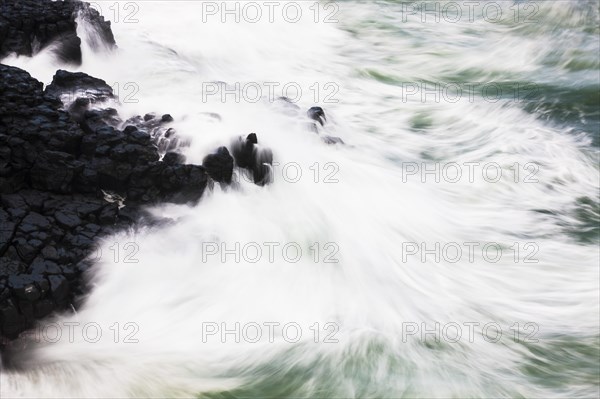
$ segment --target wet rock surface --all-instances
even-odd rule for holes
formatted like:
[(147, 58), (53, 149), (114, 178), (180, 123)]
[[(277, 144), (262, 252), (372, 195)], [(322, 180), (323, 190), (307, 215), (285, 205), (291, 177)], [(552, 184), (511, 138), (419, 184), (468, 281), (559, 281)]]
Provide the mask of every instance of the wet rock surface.
[(316, 107), (311, 107), (307, 112), (307, 116), (312, 120), (318, 123), (322, 126), (324, 126), (324, 125), (327, 120), (323, 109), (320, 107), (314, 106)]
[(220, 147), (216, 152), (205, 157), (203, 161), (203, 165), (212, 179), (221, 183), (231, 183), (234, 165), (234, 160), (226, 147)]
[[(225, 146), (204, 158), (203, 166), (185, 164), (185, 157), (177, 151), (182, 144), (170, 124), (175, 120), (170, 114), (137, 116), (123, 122), (115, 108), (93, 108), (95, 99), (107, 100), (113, 97), (111, 89), (103, 81), (84, 74), (58, 70), (52, 83), (43, 91), (43, 85), (21, 69), (0, 64), (0, 338), (12, 339), (31, 326), (37, 319), (78, 304), (79, 299), (86, 291), (84, 273), (94, 264), (90, 259), (98, 239), (124, 229), (162, 223), (142, 208), (146, 205), (168, 202), (181, 204), (198, 202), (211, 179), (224, 185), (231, 184), (234, 166), (250, 171), (257, 185), (269, 184), (273, 157), (270, 149), (259, 147), (257, 135), (253, 133), (232, 145), (233, 157)], [(81, 96), (69, 104), (63, 95), (74, 92)]]
[(111, 30), (109, 21), (104, 21), (103, 17), (87, 3), (75, 1), (27, 0), (0, 0), (0, 59), (12, 53), (19, 55), (31, 56), (52, 44), (56, 44), (54, 51), (61, 61), (78, 65), (82, 63), (81, 41), (76, 32), (77, 25), (76, 20), (78, 14), (94, 26), (98, 36), (97, 42), (109, 48), (115, 47), (115, 40)]
[[(37, 319), (76, 303), (76, 298), (85, 292), (83, 274), (92, 263), (84, 261), (93, 253), (98, 238), (132, 226), (158, 222), (142, 209), (143, 205), (164, 202), (187, 203), (199, 200), (208, 182), (208, 175), (202, 166), (184, 164), (184, 159), (177, 153), (168, 154), (162, 161), (156, 141), (144, 128), (158, 128), (171, 121), (170, 117), (152, 118), (121, 130), (116, 127), (120, 119), (114, 110), (87, 110), (75, 118), (62, 108), (64, 104), (58, 99), (62, 88), (68, 91), (74, 87), (61, 83), (67, 81), (77, 86), (87, 82), (93, 90), (107, 90), (100, 81), (83, 74), (71, 74), (60, 70), (52, 89), (42, 90), (42, 84), (20, 69), (0, 64), (0, 333), (7, 338), (14, 338)], [(105, 192), (110, 192), (123, 198), (123, 207), (107, 200)]]
[(252, 173), (252, 177), (255, 184), (263, 186), (271, 182), (272, 178), (272, 173), (273, 155), (271, 150), (267, 148), (259, 146), (256, 133), (251, 133), (244, 139), (241, 137), (232, 144), (232, 149), (233, 157), (237, 166)]
[(230, 148), (220, 147), (204, 158), (202, 166), (187, 164), (179, 149), (187, 143), (180, 139), (172, 125), (174, 119), (170, 114), (158, 115), (152, 113), (123, 120), (114, 108), (97, 108), (114, 98), (111, 88), (103, 81), (85, 74), (58, 70), (50, 85), (44, 91), (41, 83), (19, 68), (0, 64), (0, 348), (34, 325), (36, 321), (58, 311), (78, 307), (87, 290), (85, 273), (93, 264), (98, 240), (121, 230), (160, 225), (164, 221), (156, 219), (143, 208), (147, 205), (168, 202), (182, 204), (197, 202), (213, 181), (225, 185), (231, 184), (235, 168), (248, 171), (257, 185), (266, 185), (272, 181), (273, 154), (270, 149), (260, 145), (256, 134), (252, 133), (233, 142)]
[[(0, 64), (0, 350), (38, 320), (55, 312), (78, 307), (88, 288), (84, 273), (95, 263), (96, 246), (99, 239), (125, 229), (159, 226), (168, 221), (157, 219), (145, 210), (145, 206), (166, 202), (184, 204), (197, 202), (213, 181), (225, 185), (231, 184), (235, 167), (248, 171), (255, 183), (262, 186), (271, 182), (273, 155), (270, 149), (259, 145), (257, 134), (253, 133), (234, 142), (230, 148), (220, 147), (204, 158), (202, 166), (189, 164), (179, 150), (190, 143), (179, 137), (173, 126), (174, 118), (169, 114), (148, 114), (123, 120), (115, 109), (108, 107), (115, 97), (105, 81), (80, 72), (57, 71), (51, 84), (46, 87), (22, 69)], [(92, 24), (96, 33), (95, 46), (114, 47), (115, 43), (109, 24), (86, 3), (72, 1), (28, 0), (0, 0), (0, 59), (9, 53), (30, 56), (47, 46), (57, 43), (56, 50), (63, 62), (81, 63), (81, 40), (77, 37), (75, 20), (78, 15)], [(210, 114), (218, 121), (221, 116)]]
[(114, 98), (112, 88), (103, 80), (93, 77), (81, 72), (74, 73), (63, 70), (58, 70), (54, 76), (52, 83), (45, 88), (44, 93), (49, 96), (60, 98), (65, 95), (68, 97), (62, 102), (71, 102), (81, 97), (80, 105), (88, 105), (92, 103), (102, 102)]
[[(328, 121), (324, 110), (320, 107), (314, 106), (307, 111), (307, 115), (310, 121), (309, 128), (312, 131), (317, 134), (320, 134), (320, 129), (326, 126)], [(321, 135), (321, 140), (325, 143), (329, 145), (341, 144), (345, 144), (343, 140), (339, 137), (327, 135)]]

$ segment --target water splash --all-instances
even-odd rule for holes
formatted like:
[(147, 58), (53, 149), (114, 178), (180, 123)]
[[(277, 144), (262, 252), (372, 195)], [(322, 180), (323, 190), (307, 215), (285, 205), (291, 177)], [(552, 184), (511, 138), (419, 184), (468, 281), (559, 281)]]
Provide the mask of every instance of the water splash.
[[(279, 170), (272, 185), (262, 189), (240, 178), (240, 189), (223, 191), (217, 187), (197, 207), (163, 206), (153, 211), (177, 221), (167, 227), (110, 237), (102, 246), (103, 257), (92, 272), (93, 290), (79, 313), (58, 317), (55, 322), (99, 323), (104, 333), (97, 343), (89, 343), (79, 334), (33, 349), (27, 371), (1, 373), (3, 396), (65, 397), (167, 396), (322, 397), (586, 397), (598, 392), (599, 254), (596, 242), (579, 242), (563, 227), (574, 225), (572, 209), (583, 196), (596, 203), (600, 174), (588, 134), (579, 135), (523, 108), (523, 103), (507, 100), (492, 102), (481, 99), (432, 103), (406, 98), (397, 83), (429, 80), (560, 82), (582, 76), (563, 60), (548, 66), (548, 56), (568, 53), (570, 33), (555, 26), (553, 21), (589, 17), (579, 4), (543, 9), (548, 20), (527, 29), (512, 25), (400, 23), (393, 4), (343, 2), (339, 24), (246, 24), (196, 23), (201, 4), (170, 2), (168, 19), (161, 4), (148, 2), (140, 9), (139, 25), (113, 25), (120, 49), (113, 55), (84, 52), (83, 71), (121, 85), (134, 82), (139, 86), (138, 103), (123, 103), (119, 110), (125, 117), (153, 109), (174, 114), (177, 131), (193, 140), (186, 153), (190, 162), (200, 162), (205, 154), (235, 137), (255, 131), (281, 165), (298, 163), (304, 175), (295, 184)], [(201, 101), (205, 82), (298, 82), (307, 94), (312, 83), (336, 82), (340, 87), (340, 103), (324, 104), (333, 123), (327, 128), (351, 145), (327, 147), (295, 117), (278, 112), (271, 102)], [(503, 178), (494, 184), (480, 178), (451, 183), (406, 176), (406, 164), (494, 162), (502, 167)], [(472, 262), (464, 255), (458, 262), (406, 256), (402, 243), (449, 243), (498, 242), (508, 254), (493, 264), (478, 252)], [(297, 344), (289, 344), (281, 330), (256, 342), (206, 339), (205, 323), (298, 323), (304, 333)], [(239, 259), (205, 255), (206, 243), (297, 243), (304, 253), (298, 262)], [(437, 324), (478, 322), (474, 339), (452, 343), (407, 335), (408, 324), (433, 330)], [(55, 66), (42, 53), (30, 60), (9, 60), (44, 78), (52, 75)], [(515, 262), (510, 247), (516, 243), (536, 243), (538, 263)], [(312, 244), (336, 243), (338, 263), (314, 262)], [(136, 243), (138, 264), (113, 261), (113, 244)], [(336, 323), (336, 343), (314, 342), (314, 323)], [(536, 183), (515, 182), (512, 165), (537, 164)], [(313, 165), (336, 164), (335, 184), (315, 183)], [(513, 325), (536, 324), (538, 342), (525, 342), (513, 336)], [(136, 323), (135, 343), (115, 342), (115, 322), (123, 335), (125, 323)], [(497, 343), (483, 339), (482, 326), (494, 321), (504, 333)], [(597, 85), (597, 64), (591, 63), (583, 80)], [(314, 103), (313, 98), (303, 95), (298, 104), (305, 110)], [(219, 113), (220, 121), (206, 114)]]

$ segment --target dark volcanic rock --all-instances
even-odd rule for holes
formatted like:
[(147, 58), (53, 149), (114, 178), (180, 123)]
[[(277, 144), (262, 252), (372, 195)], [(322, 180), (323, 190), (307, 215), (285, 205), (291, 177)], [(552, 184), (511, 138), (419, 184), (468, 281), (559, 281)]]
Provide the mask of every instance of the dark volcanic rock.
[(81, 224), (81, 219), (74, 213), (66, 211), (59, 211), (54, 214), (55, 221), (62, 227), (65, 228), (73, 228)]
[(169, 152), (165, 154), (162, 161), (169, 165), (173, 165), (184, 164), (186, 159), (184, 155), (176, 152)]
[[(310, 130), (315, 133), (319, 134), (319, 126), (324, 127), (327, 121), (327, 119), (324, 110), (320, 107), (316, 106), (310, 108), (307, 112), (307, 116), (311, 121), (309, 126)], [(325, 135), (320, 137), (323, 142), (330, 145), (339, 144), (345, 144), (341, 138), (333, 136)]]
[(233, 157), (238, 167), (246, 169), (252, 172), (254, 183), (262, 186), (271, 182), (273, 157), (271, 149), (259, 147), (256, 133), (250, 133), (245, 140), (240, 137), (237, 141), (232, 144)]
[(272, 173), (273, 155), (271, 150), (267, 148), (257, 148), (255, 155), (255, 163), (252, 169), (254, 182), (259, 185), (265, 185), (271, 182), (272, 178)]
[(84, 163), (76, 161), (74, 156), (68, 153), (53, 151), (43, 151), (37, 158), (30, 172), (31, 186), (36, 189), (46, 191), (50, 191), (62, 193), (68, 193), (72, 192), (72, 184), (75, 177), (83, 171)]
[[(186, 164), (178, 149), (187, 144), (173, 128), (174, 118), (168, 114), (148, 114), (131, 118), (124, 123), (114, 108), (98, 109), (101, 102), (114, 99), (111, 88), (103, 81), (85, 74), (59, 70), (44, 92), (42, 84), (20, 69), (0, 64), (0, 351), (5, 338), (12, 339), (35, 324), (36, 320), (52, 313), (78, 306), (87, 289), (84, 273), (94, 264), (95, 245), (99, 238), (123, 229), (159, 226), (169, 221), (159, 220), (143, 209), (143, 205), (167, 202), (184, 204), (198, 202), (211, 179), (226, 184), (231, 182), (234, 162), (251, 172), (256, 184), (263, 185), (270, 181), (273, 156), (270, 150), (259, 146), (255, 133), (234, 144), (231, 156), (225, 146), (204, 159), (203, 166)], [(81, 64), (81, 40), (76, 34), (76, 18), (83, 19), (96, 34), (84, 38), (94, 48), (115, 46), (109, 23), (86, 3), (74, 1), (28, 0), (0, 0), (0, 58), (10, 53), (29, 56), (50, 45), (63, 61)]]
[(108, 21), (104, 21), (103, 17), (87, 3), (75, 1), (27, 0), (0, 0), (0, 59), (11, 53), (19, 55), (31, 56), (52, 44), (56, 45), (54, 50), (60, 61), (78, 64), (82, 64), (81, 41), (76, 32), (77, 25), (76, 20), (78, 14), (96, 31), (96, 35), (90, 38), (90, 45), (97, 48), (99, 43), (108, 48), (115, 47), (115, 41)]
[(310, 108), (307, 113), (308, 117), (312, 120), (319, 123), (323, 127), (326, 121), (327, 120), (323, 109), (320, 107), (315, 106)]
[(203, 165), (212, 179), (218, 182), (230, 184), (232, 180), (233, 169), (234, 165), (234, 159), (230, 154), (226, 147), (220, 147), (215, 154), (211, 154), (205, 157), (203, 161)]
[[(164, 155), (170, 152), (174, 153), (180, 147), (189, 144), (184, 141), (180, 141), (176, 134), (176, 130), (168, 125), (174, 120), (171, 115), (166, 114), (159, 118), (155, 114), (151, 113), (143, 116), (137, 115), (125, 121), (124, 125), (126, 125), (125, 132), (130, 132), (141, 140), (151, 141), (157, 145), (159, 154)], [(178, 159), (172, 158), (175, 155), (171, 155), (165, 159), (169, 162), (176, 161), (176, 163), (184, 163)]]
[(55, 97), (67, 96), (69, 103), (77, 99), (80, 107), (89, 105), (89, 103), (101, 102), (114, 98), (112, 89), (104, 80), (98, 79), (81, 72), (70, 72), (63, 70), (58, 70), (54, 76), (51, 84), (46, 87), (44, 94)]
[(197, 202), (200, 198), (208, 182), (208, 176), (205, 169), (201, 166), (193, 165), (170, 165), (163, 162), (156, 162), (148, 165), (136, 167), (131, 175), (129, 182), (127, 196), (127, 201), (141, 202), (145, 203), (160, 202), (186, 203), (191, 202)]
[[(139, 223), (156, 224), (154, 217), (140, 209), (141, 205), (167, 201), (178, 203), (197, 202), (207, 186), (208, 174), (203, 166), (186, 165), (180, 153), (168, 153), (161, 162), (156, 138), (148, 133), (148, 129), (161, 129), (171, 121), (171, 117), (152, 118), (119, 131), (120, 118), (114, 109), (84, 110), (75, 117), (62, 110), (63, 104), (56, 96), (75, 87), (107, 94), (108, 90), (103, 81), (85, 75), (59, 71), (55, 77), (55, 84), (44, 93), (41, 84), (23, 70), (0, 64), (0, 219), (0, 338), (13, 338), (34, 324), (35, 319), (78, 304), (75, 296), (84, 293), (86, 288), (82, 273), (92, 264), (85, 259), (92, 254), (98, 238), (124, 228), (134, 227)], [(123, 198), (124, 207), (105, 199), (105, 191)], [(81, 100), (81, 107), (89, 105)]]
[(247, 168), (251, 169), (255, 162), (255, 146), (258, 142), (256, 133), (250, 133), (245, 140), (240, 137), (237, 142), (232, 145), (233, 149), (233, 156), (237, 165), (241, 168)]

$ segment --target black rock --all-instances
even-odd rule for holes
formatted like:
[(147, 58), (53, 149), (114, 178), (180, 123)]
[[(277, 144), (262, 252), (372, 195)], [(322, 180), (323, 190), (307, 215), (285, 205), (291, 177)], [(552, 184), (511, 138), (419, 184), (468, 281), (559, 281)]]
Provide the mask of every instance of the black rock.
[(164, 155), (164, 156), (162, 161), (167, 164), (170, 165), (175, 165), (184, 164), (186, 159), (184, 155), (176, 152), (169, 152)]
[(33, 262), (30, 268), (30, 272), (32, 275), (61, 274), (61, 270), (59, 266), (55, 262), (38, 257)]
[(175, 130), (171, 128), (170, 128), (164, 133), (164, 137), (166, 138), (170, 138), (171, 137), (175, 134)]
[(40, 154), (31, 171), (31, 179), (32, 187), (41, 190), (51, 191), (61, 193), (71, 193), (73, 181), (83, 170), (84, 164), (76, 160), (71, 154), (53, 151), (45, 151)]
[(131, 134), (138, 131), (138, 128), (135, 126), (131, 125), (127, 125), (123, 130), (123, 133), (126, 134), (130, 135)]
[(201, 197), (208, 182), (208, 175), (203, 167), (195, 165), (169, 165), (163, 162), (157, 162), (143, 168), (136, 168), (131, 178), (127, 197), (127, 201), (158, 202), (167, 202), (180, 203), (197, 202)]
[(54, 261), (59, 259), (57, 249), (53, 246), (47, 246), (41, 250), (41, 254), (45, 259)]
[[(63, 70), (58, 70), (54, 76), (51, 84), (46, 87), (44, 94), (48, 96), (53, 96), (59, 98), (67, 96), (67, 102), (69, 103), (82, 98), (86, 99), (92, 103), (105, 101), (114, 97), (112, 88), (103, 80), (90, 76), (82, 72), (70, 72)], [(80, 106), (84, 105), (84, 100), (80, 100)]]
[(220, 147), (215, 154), (211, 154), (205, 157), (202, 164), (211, 178), (215, 181), (230, 184), (232, 180), (233, 169), (234, 165), (234, 159), (230, 154), (226, 147)]
[[(115, 108), (99, 109), (100, 102), (113, 97), (112, 91), (106, 82), (82, 73), (58, 71), (45, 91), (43, 84), (21, 69), (0, 64), (0, 340), (13, 338), (53, 311), (63, 311), (78, 305), (88, 290), (83, 274), (95, 263), (89, 258), (100, 238), (123, 229), (157, 226), (168, 222), (156, 218), (143, 209), (144, 205), (165, 202), (183, 203), (198, 202), (208, 184), (209, 176), (204, 166), (184, 164), (185, 158), (174, 150), (185, 143), (168, 124), (174, 120), (167, 114), (160, 117), (134, 117), (124, 125)], [(110, 33), (107, 43), (113, 42), (112, 34), (96, 12), (83, 3), (72, 1), (29, 0), (17, 1), (0, 0), (0, 57), (9, 51), (31, 56), (36, 50), (34, 43), (44, 46), (59, 38), (66, 41), (58, 48), (65, 58), (76, 61), (79, 42), (69, 35), (75, 31), (73, 10), (78, 10), (84, 18), (98, 19), (97, 29), (100, 36)], [(222, 180), (230, 180), (232, 161), (229, 155), (229, 167), (224, 169)], [(251, 146), (257, 145), (256, 137), (249, 136)], [(66, 108), (58, 96), (72, 103)], [(25, 21), (28, 14), (34, 17), (31, 23)], [(11, 19), (8, 33), (5, 18)], [(223, 156), (227, 151), (220, 150), (216, 155)], [(102, 47), (104, 38), (95, 45)]]
[(31, 209), (37, 212), (41, 212), (43, 207), (44, 202), (49, 198), (48, 193), (36, 190), (31, 190), (28, 189), (24, 190), (20, 190), (19, 194)]
[(7, 212), (0, 208), (0, 256), (2, 255), (8, 246), (12, 239), (15, 233), (16, 223), (11, 221), (11, 216)]
[(237, 166), (241, 168), (252, 168), (255, 163), (255, 158), (254, 154), (255, 146), (258, 142), (257, 137), (255, 133), (251, 133), (245, 140), (240, 137), (237, 142), (232, 145), (233, 157)]
[(39, 298), (40, 298), (41, 294), (32, 277), (27, 275), (15, 276), (14, 275), (9, 277), (8, 284), (17, 298), (30, 302), (33, 302)]
[(81, 219), (77, 215), (77, 214), (65, 211), (59, 211), (54, 214), (55, 219), (59, 225), (65, 228), (74, 228), (82, 223)]
[(271, 150), (267, 148), (259, 148), (256, 152), (256, 162), (252, 169), (254, 182), (259, 185), (263, 186), (272, 182), (272, 173), (273, 155)]
[(68, 282), (66, 278), (62, 276), (49, 276), (48, 279), (53, 299), (58, 303), (64, 302), (68, 298), (69, 292), (69, 286)]
[(26, 317), (20, 313), (14, 301), (10, 299), (6, 299), (0, 305), (0, 319), (2, 322), (2, 334), (8, 338), (16, 338), (20, 332), (24, 330), (28, 325)]
[(26, 271), (26, 265), (19, 260), (11, 259), (7, 257), (2, 257), (0, 260), (0, 277), (18, 276)]
[[(13, 336), (52, 310), (62, 310), (73, 302), (75, 293), (84, 293), (84, 285), (78, 264), (90, 254), (97, 239), (118, 229), (140, 223), (157, 223), (138, 209), (145, 203), (156, 203), (170, 200), (181, 203), (199, 200), (207, 183), (206, 171), (200, 166), (179, 164), (180, 156), (168, 155), (165, 162), (158, 162), (160, 156), (154, 140), (144, 127), (133, 126), (119, 131), (120, 119), (115, 109), (87, 110), (90, 100), (82, 97), (73, 104), (71, 117), (61, 110), (62, 103), (54, 97), (59, 92), (72, 88), (109, 90), (102, 83), (87, 75), (58, 72), (53, 86), (44, 93), (42, 84), (20, 69), (0, 64), (0, 193), (0, 280), (11, 277), (11, 284), (0, 284), (0, 310), (6, 317), (0, 317), (0, 339)], [(106, 202), (103, 191), (126, 195), (129, 189), (129, 178), (135, 169), (144, 173), (132, 186), (139, 193), (126, 199), (128, 212), (121, 218), (118, 204)], [(59, 276), (70, 282), (52, 279), (59, 298), (49, 301), (58, 305), (50, 306), (43, 287), (47, 282), (42, 276)], [(78, 117), (73, 116), (77, 107)], [(33, 285), (19, 284), (25, 281)]]
[(254, 182), (259, 185), (264, 185), (270, 183), (272, 179), (272, 171), (273, 155), (270, 149), (258, 146), (258, 140), (256, 134), (252, 133), (244, 140), (240, 139), (232, 144), (233, 152), (233, 156), (236, 162), (237, 166), (251, 171), (252, 173)]
[(60, 43), (60, 46), (54, 49), (54, 53), (57, 57), (62, 63), (71, 63), (77, 65), (81, 65), (82, 61), (81, 40), (75, 33), (71, 32), (67, 32), (59, 36), (54, 39), (55, 42)]
[(34, 317), (39, 318), (43, 318), (48, 315), (54, 310), (55, 310), (55, 306), (53, 302), (49, 299), (42, 299), (34, 304)]
[(119, 210), (118, 205), (114, 203), (110, 203), (105, 206), (100, 213), (98, 220), (103, 224), (108, 225), (114, 225), (117, 221)]
[(89, 110), (91, 103), (89, 98), (81, 97), (77, 97), (74, 102), (71, 103), (68, 109), (68, 113), (71, 115), (72, 119), (80, 123), (84, 120), (85, 112)]
[[(97, 109), (85, 111), (82, 118), (78, 122), (85, 133), (92, 134), (105, 130), (108, 128), (115, 128), (121, 124), (122, 122), (118, 115), (117, 111), (113, 108), (106, 108), (108, 109), (97, 110)], [(82, 139), (86, 140), (87, 136)]]
[(30, 233), (35, 231), (44, 230), (48, 230), (51, 225), (49, 220), (45, 217), (35, 212), (31, 212), (24, 218), (18, 228), (19, 231), (26, 233)]
[(322, 126), (324, 126), (325, 122), (327, 121), (324, 110), (320, 107), (314, 106), (316, 107), (311, 107), (307, 112), (308, 118), (318, 123)]
[(8, 0), (0, 0), (0, 59), (11, 53), (19, 55), (31, 56), (52, 44), (56, 44), (55, 52), (60, 61), (77, 64), (81, 64), (82, 59), (81, 48), (81, 40), (77, 35), (76, 26), (76, 18), (78, 14), (94, 27), (97, 33), (90, 43), (92, 48), (98, 47), (111, 48), (115, 46), (114, 38), (108, 21), (104, 21), (103, 17), (87, 3), (77, 1), (25, 0), (20, 1)]

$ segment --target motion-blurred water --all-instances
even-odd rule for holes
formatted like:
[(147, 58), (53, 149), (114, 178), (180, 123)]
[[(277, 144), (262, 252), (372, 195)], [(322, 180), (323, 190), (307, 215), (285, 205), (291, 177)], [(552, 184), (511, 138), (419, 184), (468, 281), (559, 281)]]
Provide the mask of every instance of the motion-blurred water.
[[(504, 18), (490, 23), (476, 6), (472, 22), (465, 13), (457, 20), (451, 9), (438, 23), (431, 14), (423, 23), (420, 14), (401, 1), (338, 2), (339, 10), (320, 4), (319, 23), (314, 23), (314, 2), (302, 2), (303, 17), (296, 24), (277, 17), (274, 22), (223, 22), (215, 15), (202, 22), (202, 2), (147, 1), (127, 10), (120, 2), (120, 20), (112, 25), (120, 49), (113, 53), (94, 53), (86, 46), (81, 71), (103, 79), (121, 91), (120, 114), (126, 117), (151, 111), (173, 114), (178, 133), (192, 141), (185, 151), (189, 162), (200, 163), (205, 155), (236, 137), (256, 131), (260, 144), (271, 148), (279, 165), (294, 165), (294, 170), (275, 169), (273, 185), (258, 187), (242, 179), (238, 190), (215, 187), (196, 207), (164, 206), (153, 211), (176, 220), (171, 226), (117, 236), (106, 241), (93, 274), (93, 289), (82, 309), (51, 321), (99, 324), (103, 338), (92, 344), (76, 329), (71, 343), (65, 328), (58, 343), (45, 342), (30, 352), (28, 370), (1, 373), (1, 397), (318, 397), (322, 398), (377, 397), (597, 397), (600, 367), (599, 274), (600, 173), (598, 165), (600, 85), (598, 1), (542, 1), (531, 3), (500, 1)], [(297, 103), (303, 111), (318, 103), (328, 114), (327, 133), (344, 139), (346, 146), (327, 146), (296, 117), (288, 115), (279, 103), (205, 94), (214, 83), (278, 82), (280, 87), (292, 81), (303, 89)], [(207, 242), (227, 245), (278, 242), (274, 263), (266, 255), (254, 264), (248, 256), (206, 256)], [(455, 183), (421, 172), (454, 163), (501, 166), (499, 182), (489, 182), (475, 166), (473, 180), (464, 176)], [(272, 339), (264, 332), (258, 343), (232, 334), (207, 336), (207, 325), (233, 329), (236, 324), (279, 322)], [(47, 50), (30, 59), (12, 58), (3, 61), (26, 69), (46, 83), (60, 66)], [(434, 245), (477, 243), (473, 258), (413, 254), (411, 243)], [(477, 83), (501, 88), (501, 92), (464, 89), (462, 97), (410, 94), (429, 85)], [(137, 244), (134, 264), (113, 258), (115, 245)], [(297, 242), (303, 255), (295, 264), (281, 258), (281, 246)], [(294, 322), (302, 329), (298, 343), (291, 342), (280, 326)], [(494, 262), (480, 249), (487, 243), (499, 243), (503, 255)], [(99, 3), (106, 17), (114, 17), (108, 3)], [(325, 262), (333, 247), (338, 264)], [(535, 10), (534, 23), (522, 21)], [(515, 96), (517, 86), (528, 91)]]

